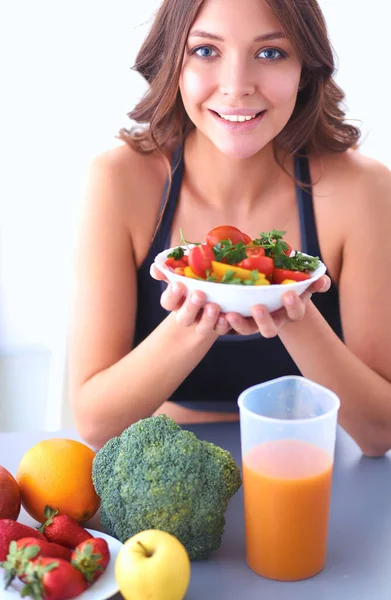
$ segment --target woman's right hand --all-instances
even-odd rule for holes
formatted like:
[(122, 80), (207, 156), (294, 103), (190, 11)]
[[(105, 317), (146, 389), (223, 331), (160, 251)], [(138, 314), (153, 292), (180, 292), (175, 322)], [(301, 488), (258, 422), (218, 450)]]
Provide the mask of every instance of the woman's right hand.
[(152, 265), (150, 271), (151, 276), (158, 281), (167, 281), (167, 287), (162, 294), (161, 299), (161, 305), (165, 310), (175, 312), (177, 323), (185, 327), (189, 327), (194, 326), (197, 334), (206, 337), (213, 333), (216, 335), (223, 335), (227, 334), (231, 327), (223, 313), (221, 313), (219, 305), (212, 303), (207, 303), (205, 294), (199, 290), (188, 290), (185, 285), (178, 282), (170, 283), (161, 271), (158, 270), (155, 265)]

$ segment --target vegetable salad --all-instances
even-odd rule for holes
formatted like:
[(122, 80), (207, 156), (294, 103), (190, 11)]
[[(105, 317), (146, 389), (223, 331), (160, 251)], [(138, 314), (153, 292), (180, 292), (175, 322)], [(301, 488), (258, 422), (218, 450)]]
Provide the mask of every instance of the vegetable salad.
[(176, 273), (183, 276), (213, 282), (237, 285), (263, 285), (295, 283), (310, 278), (313, 272), (320, 264), (320, 258), (305, 255), (298, 251), (294, 251), (291, 247), (283, 238), (286, 232), (275, 230), (260, 233), (258, 238), (252, 239), (234, 226), (220, 226), (213, 229), (207, 234), (205, 243), (197, 242), (188, 242), (184, 238), (180, 229), (182, 245), (175, 248), (168, 254), (165, 265)]

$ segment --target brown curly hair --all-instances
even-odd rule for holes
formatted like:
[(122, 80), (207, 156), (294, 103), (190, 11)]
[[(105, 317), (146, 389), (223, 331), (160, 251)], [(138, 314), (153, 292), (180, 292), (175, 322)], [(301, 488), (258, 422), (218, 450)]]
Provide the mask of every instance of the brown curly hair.
[[(357, 146), (361, 130), (345, 121), (345, 113), (341, 105), (345, 95), (333, 79), (335, 67), (333, 54), (323, 14), (316, 0), (266, 0), (294, 47), (302, 63), (301, 83), (293, 113), (288, 123), (275, 139), (275, 144), (287, 155), (302, 152), (313, 154), (324, 151), (341, 152)], [(182, 143), (188, 132), (194, 127), (184, 109), (179, 89), (179, 82), (186, 41), (191, 27), (204, 0), (165, 0), (157, 13), (151, 29), (138, 54), (133, 69), (142, 75), (149, 85), (148, 91), (128, 116), (138, 124), (147, 126), (121, 130), (118, 136), (140, 152), (147, 153), (157, 150), (162, 153), (176, 141)]]

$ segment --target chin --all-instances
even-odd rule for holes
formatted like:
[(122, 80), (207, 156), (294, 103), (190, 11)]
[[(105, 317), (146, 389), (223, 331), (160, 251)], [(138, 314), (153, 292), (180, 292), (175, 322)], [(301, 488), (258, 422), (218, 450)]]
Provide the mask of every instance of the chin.
[(267, 144), (253, 143), (249, 143), (244, 140), (241, 143), (238, 139), (233, 143), (228, 144), (226, 143), (215, 143), (215, 145), (221, 153), (228, 157), (235, 159), (247, 159), (252, 157), (259, 153)]

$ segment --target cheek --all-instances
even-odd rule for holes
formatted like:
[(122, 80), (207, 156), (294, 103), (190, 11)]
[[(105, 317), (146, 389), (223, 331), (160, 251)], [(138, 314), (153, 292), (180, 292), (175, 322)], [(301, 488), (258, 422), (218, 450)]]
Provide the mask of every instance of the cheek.
[(273, 108), (278, 108), (290, 105), (296, 101), (300, 77), (300, 74), (285, 73), (287, 74), (272, 75), (264, 79), (262, 86), (262, 90), (265, 97), (270, 103)]
[(204, 69), (202, 73), (197, 69), (193, 69), (188, 67), (182, 71), (180, 82), (180, 89), (185, 108), (195, 107), (196, 104), (204, 101), (209, 95), (213, 79), (211, 73)]

